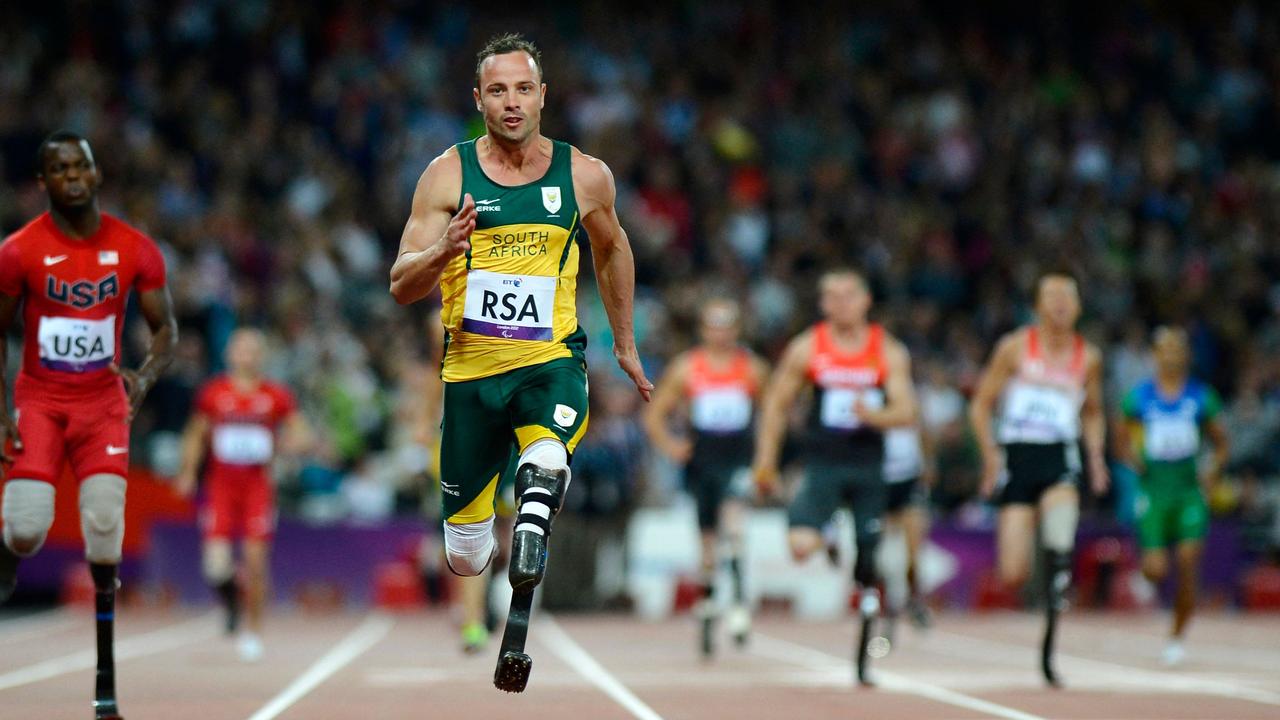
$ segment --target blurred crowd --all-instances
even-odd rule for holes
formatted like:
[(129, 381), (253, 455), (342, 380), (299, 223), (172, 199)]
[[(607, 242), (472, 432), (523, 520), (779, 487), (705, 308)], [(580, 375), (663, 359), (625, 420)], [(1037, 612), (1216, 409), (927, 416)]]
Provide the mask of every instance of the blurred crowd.
[[(605, 1), (493, 13), (462, 3), (356, 0), (79, 0), (0, 6), (0, 229), (11, 231), (44, 208), (31, 172), (39, 137), (60, 126), (91, 137), (107, 179), (103, 203), (162, 242), (183, 330), (179, 360), (142, 418), (146, 459), (163, 471), (197, 383), (217, 368), (228, 331), (240, 322), (264, 327), (272, 337), (271, 372), (295, 386), (323, 442), (286, 475), (295, 509), (320, 517), (376, 517), (416, 509), (425, 491), (432, 431), (418, 406), (432, 357), (424, 305), (399, 309), (386, 292), (388, 269), (419, 173), (445, 147), (483, 131), (471, 97), (475, 50), (492, 34), (517, 28), (542, 46), (548, 93), (543, 130), (609, 162), (618, 182), (619, 212), (637, 253), (639, 342), (652, 375), (691, 341), (698, 304), (711, 293), (738, 298), (747, 308), (747, 340), (769, 357), (816, 315), (813, 280), (825, 268), (847, 263), (865, 271), (877, 292), (875, 316), (904, 338), (915, 356), (926, 426), (940, 452), (939, 505), (955, 509), (971, 496), (976, 468), (963, 423), (966, 396), (995, 337), (1029, 318), (1029, 290), (1040, 270), (1065, 264), (1082, 279), (1085, 333), (1106, 349), (1111, 403), (1150, 369), (1146, 339), (1156, 323), (1184, 323), (1193, 333), (1195, 372), (1223, 391), (1234, 444), (1231, 478), (1216, 504), (1262, 527), (1275, 526), (1280, 442), (1280, 13), (1266, 3), (1103, 5), (1084, 13), (1071, 3), (1032, 3), (988, 16), (983, 9), (909, 0), (871, 8), (843, 3), (700, 2), (647, 4), (633, 11)], [(607, 321), (589, 280), (579, 310), (591, 340), (593, 427), (576, 460), (579, 511), (607, 515), (670, 495), (670, 473), (655, 473), (635, 420), (637, 399), (613, 369)]]

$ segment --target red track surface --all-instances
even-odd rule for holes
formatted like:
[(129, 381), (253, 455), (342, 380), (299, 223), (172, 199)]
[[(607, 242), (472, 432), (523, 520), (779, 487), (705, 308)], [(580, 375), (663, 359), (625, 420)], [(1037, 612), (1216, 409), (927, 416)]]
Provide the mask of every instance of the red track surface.
[[(217, 635), (216, 615), (125, 611), (120, 619), (120, 699), (128, 720), (268, 720), (375, 720), (405, 718), (501, 718), (573, 720), (730, 718), (734, 720), (834, 718), (962, 720), (993, 717), (1020, 720), (1242, 720), (1280, 717), (1280, 617), (1220, 615), (1199, 619), (1192, 631), (1187, 664), (1173, 672), (1157, 664), (1164, 617), (1072, 614), (1063, 626), (1059, 668), (1070, 686), (1065, 690), (1045, 690), (1035, 669), (1038, 620), (1029, 614), (943, 616), (932, 633), (920, 635), (904, 627), (892, 655), (877, 663), (882, 689), (854, 690), (848, 656), (853, 640), (853, 622), (803, 623), (776, 617), (760, 620), (751, 647), (742, 653), (727, 647), (716, 662), (704, 663), (694, 653), (694, 626), (687, 618), (650, 624), (618, 616), (564, 616), (551, 623), (536, 619), (529, 647), (535, 663), (529, 688), (523, 695), (502, 694), (489, 684), (497, 648), (473, 657), (461, 655), (452, 621), (444, 614), (384, 616), (279, 614), (270, 620), (266, 661), (249, 667), (236, 661), (233, 645)], [(0, 622), (0, 718), (90, 719), (92, 624), (87, 612), (73, 611)]]

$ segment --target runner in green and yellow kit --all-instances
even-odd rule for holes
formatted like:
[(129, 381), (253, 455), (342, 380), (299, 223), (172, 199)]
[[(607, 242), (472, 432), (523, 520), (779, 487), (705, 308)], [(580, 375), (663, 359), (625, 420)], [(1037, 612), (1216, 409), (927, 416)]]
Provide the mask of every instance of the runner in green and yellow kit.
[(653, 388), (641, 366), (633, 334), (634, 259), (615, 210), (616, 187), (608, 167), (569, 145), (540, 135), (540, 115), (546, 95), (539, 49), (517, 34), (493, 38), (478, 54), (473, 99), (485, 122), (485, 135), (451, 147), (430, 163), (419, 181), (397, 259), (390, 272), (391, 293), (399, 303), (416, 303), (440, 286), (446, 345), (441, 374), (444, 383), (440, 465), (446, 558), (450, 568), (463, 577), (481, 574), (497, 553), (494, 531), (495, 494), (510, 456), (517, 455), (515, 483), (517, 509), (509, 570), (513, 596), (494, 680), (499, 689), (521, 693), (527, 684), (532, 659), (523, 652), (533, 594), (546, 569), (549, 534), (570, 482), (569, 458), (585, 433), (588, 421), (585, 333), (579, 325), (575, 305), (581, 234), (587, 233), (598, 286), (612, 329), (614, 357), (647, 401)]
[[(1185, 655), (1182, 640), (1194, 608), (1199, 565), (1209, 520), (1206, 492), (1226, 462), (1229, 443), (1218, 416), (1222, 405), (1218, 395), (1211, 387), (1189, 376), (1189, 346), (1185, 330), (1161, 326), (1154, 335), (1153, 346), (1156, 369), (1155, 376), (1132, 389), (1123, 400), (1122, 449), (1142, 479), (1138, 501), (1138, 535), (1143, 554), (1143, 573), (1154, 583), (1162, 582), (1169, 570), (1168, 546), (1174, 546), (1178, 575), (1171, 636), (1162, 656), (1166, 665), (1177, 665)], [(1207, 439), (1213, 450), (1207, 469), (1202, 474), (1199, 461)]]

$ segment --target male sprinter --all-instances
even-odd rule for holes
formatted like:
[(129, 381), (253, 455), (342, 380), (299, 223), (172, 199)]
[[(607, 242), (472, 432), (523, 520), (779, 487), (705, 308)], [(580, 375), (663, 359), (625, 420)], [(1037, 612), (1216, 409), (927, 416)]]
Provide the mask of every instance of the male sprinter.
[(263, 377), (265, 340), (258, 330), (239, 329), (230, 337), (225, 353), (227, 374), (209, 379), (197, 392), (194, 409), (183, 434), (181, 468), (174, 482), (178, 493), (188, 497), (195, 493), (198, 472), (207, 446), (211, 452), (205, 475), (205, 502), (200, 514), (204, 540), (202, 563), (204, 577), (226, 606), (228, 635), (237, 632), (240, 616), (240, 593), (233, 556), (233, 541), (242, 540), (244, 594), (247, 628), (239, 637), (238, 652), (244, 662), (257, 662), (264, 653), (261, 638), (268, 579), (270, 542), (275, 529), (276, 511), (270, 465), (276, 454), (277, 435), (282, 449), (290, 454), (305, 451), (311, 433), (290, 389)]
[(400, 304), (418, 301), (440, 285), (448, 344), (441, 371), (445, 385), (441, 461), (446, 559), (455, 574), (479, 575), (497, 553), (493, 530), (495, 491), (513, 445), (519, 456), (516, 480), (517, 515), (509, 573), (513, 596), (494, 681), (499, 689), (520, 693), (527, 683), (532, 660), (523, 652), (533, 594), (545, 571), (549, 533), (570, 479), (569, 459), (587, 426), (586, 334), (578, 325), (575, 303), (581, 230), (589, 235), (596, 278), (612, 329), (615, 358), (647, 401), (652, 388), (640, 364), (633, 331), (634, 260), (627, 237), (616, 217), (614, 180), (604, 163), (540, 134), (540, 116), (546, 93), (538, 49), (523, 37), (511, 34), (493, 38), (478, 54), (474, 100), (485, 121), (486, 133), (478, 139), (453, 146), (431, 162), (419, 182), (397, 259), (390, 272), (392, 294)]
[(833, 270), (820, 279), (820, 302), (823, 320), (790, 341), (764, 399), (757, 437), (754, 470), (757, 485), (766, 493), (777, 485), (779, 457), (789, 411), (801, 390), (812, 385), (814, 396), (807, 428), (804, 459), (807, 473), (789, 509), (789, 547), (797, 562), (826, 546), (820, 529), (841, 503), (849, 503), (854, 517), (856, 548), (854, 579), (860, 591), (861, 633), (857, 651), (858, 681), (870, 686), (867, 659), (873, 621), (880, 611), (877, 559), (887, 492), (883, 477), (884, 430), (913, 423), (916, 413), (909, 354), (903, 345), (880, 325), (867, 321), (872, 297), (864, 278), (852, 270)]
[[(3, 498), (4, 547), (0, 549), (0, 603), (9, 597), (15, 587), (17, 559), (38, 552), (53, 521), (55, 486), (67, 461), (79, 483), (79, 505), (86, 555), (94, 583), (97, 614), (97, 683), (94, 707), (97, 718), (119, 718), (114, 682), (113, 629), (117, 568), (121, 558), (130, 422), (151, 387), (172, 358), (177, 332), (161, 254), (150, 238), (99, 209), (98, 192), (103, 180), (86, 139), (61, 130), (42, 141), (37, 157), (38, 181), (48, 198), (49, 209), (0, 245), (0, 368), (5, 367), (5, 338), (14, 321), (19, 303), (23, 303), (24, 356), (14, 387), (15, 419), (0, 412), (0, 446), (9, 441), (11, 449), (0, 448), (9, 467)], [(121, 368), (119, 348), (129, 288), (139, 291), (139, 307), (151, 331), (150, 351), (138, 371)], [(7, 388), (0, 381), (0, 407), (5, 407)]]
[(922, 437), (918, 425), (890, 428), (885, 434), (885, 456), (884, 475), (888, 487), (885, 514), (885, 536), (880, 548), (879, 560), (881, 572), (885, 582), (886, 600), (892, 627), (901, 611), (906, 611), (911, 622), (918, 628), (927, 628), (930, 622), (928, 611), (920, 594), (918, 584), (918, 557), (928, 532), (927, 485), (931, 484), (931, 472), (923, 451)]
[[(1222, 403), (1217, 393), (1209, 386), (1190, 377), (1190, 351), (1186, 332), (1180, 328), (1160, 327), (1153, 336), (1155, 376), (1132, 389), (1124, 399), (1121, 450), (1140, 476), (1141, 487), (1138, 502), (1138, 534), (1143, 553), (1143, 572), (1152, 583), (1161, 583), (1169, 572), (1168, 546), (1174, 545), (1178, 576), (1170, 640), (1161, 657), (1167, 666), (1179, 665), (1184, 657), (1183, 638), (1195, 606), (1200, 560), (1210, 517), (1206, 497), (1228, 459), (1229, 443), (1219, 416)], [(1198, 466), (1206, 435), (1213, 450), (1210, 463), (1201, 477)]]
[[(660, 381), (644, 417), (645, 429), (657, 449), (673, 460), (684, 464), (686, 487), (695, 497), (701, 540), (701, 569), (702, 599), (697, 607), (701, 625), (701, 649), (705, 658), (714, 654), (715, 605), (713, 597), (716, 566), (721, 554), (717, 546), (723, 543), (733, 588), (733, 602), (727, 618), (728, 629), (740, 646), (746, 643), (751, 621), (745, 603), (741, 565), (743, 499), (734, 495), (733, 479), (750, 465), (752, 452), (751, 431), (754, 408), (769, 371), (766, 363), (739, 343), (740, 327), (738, 306), (732, 300), (711, 300), (703, 309), (700, 328), (701, 345), (676, 357)], [(687, 412), (692, 432), (691, 440), (673, 434), (668, 420), (679, 412)]]
[[(1070, 275), (1052, 272), (1039, 279), (1036, 295), (1037, 322), (1002, 337), (980, 379), (970, 406), (970, 422), (983, 457), (982, 493), (999, 504), (997, 547), (999, 579), (1008, 587), (1021, 586), (1029, 578), (1037, 519), (1048, 566), (1045, 571), (1047, 624), (1042, 645), (1041, 670), (1050, 686), (1061, 685), (1051, 663), (1058, 614), (1065, 606), (1064, 594), (1070, 582), (1071, 557), (1079, 514), (1078, 480), (1081, 467), (1079, 448), (1082, 437), (1094, 490), (1103, 494), (1108, 486), (1108, 472), (1104, 456), (1105, 423), (1102, 400), (1102, 363), (1100, 351), (1074, 332), (1081, 310), (1077, 283)], [(992, 421), (997, 402), (1001, 408), (995, 429)]]

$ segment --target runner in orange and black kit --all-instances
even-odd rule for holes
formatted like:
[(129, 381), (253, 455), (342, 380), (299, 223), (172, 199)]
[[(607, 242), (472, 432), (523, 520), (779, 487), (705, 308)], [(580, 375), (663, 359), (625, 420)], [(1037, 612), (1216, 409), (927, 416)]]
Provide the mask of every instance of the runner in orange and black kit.
[(864, 279), (854, 271), (842, 270), (825, 273), (820, 283), (821, 307), (825, 320), (793, 339), (772, 378), (761, 415), (754, 467), (757, 484), (767, 493), (776, 486), (781, 445), (790, 408), (805, 385), (815, 388), (803, 458), (806, 468), (804, 480), (790, 507), (789, 547), (797, 561), (826, 546), (820, 529), (843, 502), (849, 504), (854, 516), (857, 553), (853, 577), (861, 592), (862, 630), (857, 651), (858, 680), (868, 686), (867, 658), (873, 623), (880, 611), (876, 557), (888, 493), (883, 474), (885, 429), (912, 424), (917, 413), (908, 352), (902, 344), (880, 326), (867, 320), (872, 297)]
[[(746, 606), (741, 564), (743, 499), (746, 488), (734, 488), (735, 476), (745, 480), (752, 453), (752, 424), (755, 405), (768, 374), (768, 364), (739, 344), (739, 312), (736, 304), (727, 300), (714, 300), (706, 304), (701, 317), (701, 345), (675, 358), (657, 387), (644, 417), (645, 430), (659, 451), (685, 466), (685, 483), (696, 502), (701, 539), (701, 580), (703, 597), (696, 611), (701, 621), (701, 648), (704, 656), (713, 655), (717, 614), (713, 596), (717, 559), (725, 557), (733, 586), (732, 603), (726, 619), (727, 628), (740, 647), (745, 644), (750, 628), (750, 616)], [(683, 409), (687, 412), (692, 438), (683, 438), (672, 433), (668, 420)]]
[[(53, 520), (55, 486), (68, 462), (79, 485), (79, 506), (86, 554), (95, 587), (98, 655), (95, 711), (97, 718), (119, 718), (114, 681), (113, 636), (117, 568), (121, 559), (130, 422), (148, 391), (172, 358), (177, 332), (161, 254), (150, 238), (99, 209), (97, 195), (102, 179), (88, 142), (71, 132), (55, 132), (41, 144), (38, 155), (39, 183), (47, 195), (50, 209), (0, 244), (0, 368), (5, 367), (5, 339), (21, 304), (23, 308), (24, 348), (22, 367), (15, 384), (15, 418), (0, 410), (0, 451), (9, 467), (3, 501), (4, 543), (0, 548), (0, 603), (15, 590), (17, 559), (35, 554), (43, 544)], [(120, 368), (120, 344), (129, 289), (138, 290), (139, 307), (152, 333), (149, 353), (138, 371)], [(6, 406), (7, 387), (0, 381), (0, 409)]]
[(1102, 398), (1102, 360), (1100, 351), (1076, 333), (1075, 326), (1081, 311), (1078, 285), (1072, 276), (1054, 271), (1041, 277), (1036, 290), (1036, 323), (1003, 336), (979, 381), (970, 406), (970, 421), (983, 457), (982, 494), (993, 498), (999, 507), (997, 546), (999, 579), (1008, 587), (1020, 587), (1030, 576), (1036, 526), (1045, 551), (1047, 620), (1042, 643), (1041, 670), (1051, 686), (1061, 685), (1052, 662), (1058, 615), (1065, 606), (1079, 512), (1079, 483), (1083, 466), (1079, 451), (1083, 444), (1094, 491), (1101, 494), (1108, 488), (1108, 471), (1104, 457), (1105, 425)]
[(232, 334), (226, 349), (227, 374), (209, 379), (197, 393), (194, 411), (184, 431), (181, 468), (174, 484), (180, 494), (189, 497), (195, 493), (198, 471), (207, 446), (211, 452), (205, 475), (205, 499), (200, 513), (204, 540), (202, 565), (207, 582), (217, 591), (227, 610), (227, 634), (238, 630), (240, 589), (237, 582), (232, 543), (242, 539), (244, 593), (248, 628), (239, 636), (238, 651), (244, 662), (256, 662), (263, 654), (261, 635), (268, 577), (270, 543), (275, 530), (277, 514), (271, 472), (279, 435), (281, 448), (289, 453), (301, 452), (309, 442), (310, 431), (289, 388), (263, 377), (264, 338), (257, 330), (241, 329)]

